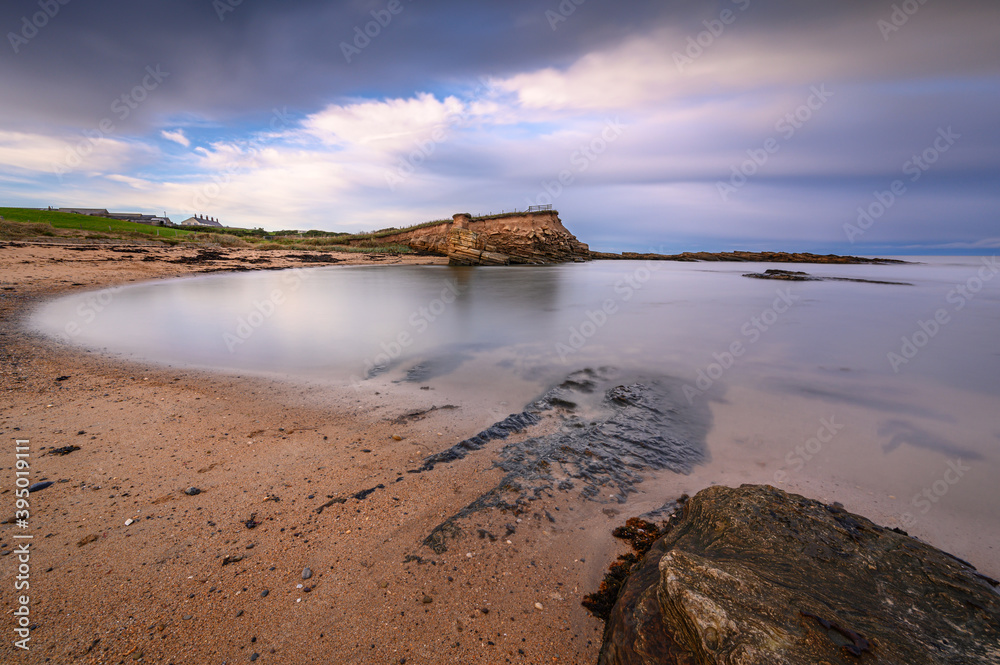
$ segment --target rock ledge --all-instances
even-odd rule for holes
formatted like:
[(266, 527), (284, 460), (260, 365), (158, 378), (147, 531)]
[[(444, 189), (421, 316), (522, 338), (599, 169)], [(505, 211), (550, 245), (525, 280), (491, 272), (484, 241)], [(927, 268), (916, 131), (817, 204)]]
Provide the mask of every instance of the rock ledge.
[(625, 585), (608, 621), (599, 664), (777, 665), (878, 663), (882, 665), (1000, 664), (1000, 598), (995, 581), (977, 573), (971, 565), (900, 532), (881, 527), (858, 515), (768, 486), (745, 485), (739, 488), (710, 487), (688, 501), (665, 535), (655, 543)]

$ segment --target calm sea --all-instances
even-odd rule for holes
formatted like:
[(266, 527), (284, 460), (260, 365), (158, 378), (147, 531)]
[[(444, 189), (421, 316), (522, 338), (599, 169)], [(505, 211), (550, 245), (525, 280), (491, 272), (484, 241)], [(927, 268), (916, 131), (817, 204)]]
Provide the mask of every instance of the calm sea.
[[(338, 267), (212, 275), (148, 283), (65, 297), (45, 304), (33, 315), (32, 326), (69, 343), (171, 365), (281, 375), (338, 390), (406, 396), (430, 389), (436, 400), (483, 411), (483, 420), (518, 409), (578, 369), (604, 367), (629, 376), (664, 376), (679, 384), (688, 407), (700, 401), (711, 408), (712, 425), (706, 442), (710, 460), (686, 477), (659, 476), (646, 490), (696, 490), (709, 483), (765, 482), (831, 499), (843, 496), (865, 504), (867, 514), (891, 526), (901, 526), (1000, 573), (1000, 482), (1000, 265), (991, 257), (932, 257), (904, 265), (780, 265), (650, 262), (598, 262), (541, 267), (457, 268), (438, 266)], [(901, 282), (884, 284), (844, 281), (777, 282), (743, 277), (770, 267), (805, 271), (815, 276)]]

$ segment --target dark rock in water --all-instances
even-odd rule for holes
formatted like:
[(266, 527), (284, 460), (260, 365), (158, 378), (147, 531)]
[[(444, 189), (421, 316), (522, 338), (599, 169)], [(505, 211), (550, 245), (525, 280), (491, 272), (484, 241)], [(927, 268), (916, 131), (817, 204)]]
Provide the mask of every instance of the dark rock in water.
[(765, 486), (745, 485), (739, 488), (710, 487), (689, 500), (665, 536), (655, 543), (625, 585), (608, 621), (599, 663), (606, 665), (799, 665), (804, 663), (907, 665), (994, 665), (1000, 661), (1000, 600), (995, 581), (978, 574), (972, 566), (907, 535), (881, 527), (836, 505), (832, 506)]
[(408, 369), (404, 381), (410, 383), (423, 383), (439, 377), (449, 375), (465, 362), (471, 358), (469, 354), (459, 353), (452, 353), (445, 355), (426, 359)]
[(769, 269), (762, 273), (748, 273), (742, 276), (754, 278), (793, 281), (819, 281), (820, 278), (811, 276), (807, 273), (798, 271), (789, 271), (777, 269)]
[(539, 418), (527, 410), (517, 414), (512, 414), (503, 420), (494, 424), (473, 437), (463, 440), (445, 451), (426, 457), (421, 467), (409, 471), (409, 473), (419, 473), (432, 470), (437, 464), (457, 461), (466, 457), (469, 453), (480, 449), (492, 440), (508, 438), (510, 434), (520, 432), (539, 422)]
[(47, 488), (54, 484), (53, 481), (45, 481), (32, 484), (28, 488), (29, 493), (31, 493), (46, 489)]
[(742, 276), (751, 278), (790, 281), (838, 281), (862, 283), (890, 285), (908, 285), (912, 286), (912, 283), (895, 281), (881, 280), (875, 280), (860, 278), (836, 277), (822, 277), (814, 276), (804, 272), (796, 271), (789, 271), (778, 269), (769, 269), (762, 273), (747, 273)]
[(519, 515), (528, 503), (558, 490), (578, 489), (583, 499), (623, 502), (648, 471), (668, 470), (685, 474), (706, 458), (705, 437), (712, 421), (708, 407), (698, 401), (692, 406), (683, 395), (683, 382), (667, 377), (647, 378), (616, 386), (614, 370), (585, 370), (577, 372), (524, 409), (475, 436), (424, 460), (424, 464), (410, 473), (427, 472), (437, 464), (458, 461), (495, 439), (505, 439), (512, 433), (524, 431), (548, 417), (561, 418), (561, 427), (553, 433), (507, 444), (500, 450), (494, 466), (506, 472), (500, 483), (434, 529), (423, 543), (439, 554), (447, 549), (445, 541), (462, 533), (456, 521), (487, 508), (501, 508)]

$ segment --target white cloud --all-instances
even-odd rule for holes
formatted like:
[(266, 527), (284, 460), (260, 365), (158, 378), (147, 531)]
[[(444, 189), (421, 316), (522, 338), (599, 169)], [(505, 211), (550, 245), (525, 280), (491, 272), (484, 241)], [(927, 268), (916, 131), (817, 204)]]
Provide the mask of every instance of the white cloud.
[(175, 142), (184, 147), (190, 147), (190, 140), (187, 138), (182, 129), (178, 129), (173, 131), (163, 130), (161, 132), (161, 136), (165, 139)]
[(331, 105), (319, 112), (307, 117), (303, 123), (303, 131), (326, 145), (341, 147), (364, 146), (377, 150), (396, 150), (406, 147), (437, 128), (453, 124), (468, 112), (465, 104), (453, 96), (440, 100), (428, 93), (421, 93), (412, 98), (361, 102), (345, 105)]
[(58, 174), (81, 172), (95, 174), (118, 170), (124, 165), (151, 155), (153, 150), (140, 143), (104, 137), (92, 138), (81, 136), (70, 138), (29, 133), (5, 131), (0, 130), (0, 165), (19, 170)]
[(108, 180), (125, 184), (134, 189), (141, 190), (149, 190), (156, 187), (156, 183), (144, 179), (118, 174), (114, 174), (106, 176)]

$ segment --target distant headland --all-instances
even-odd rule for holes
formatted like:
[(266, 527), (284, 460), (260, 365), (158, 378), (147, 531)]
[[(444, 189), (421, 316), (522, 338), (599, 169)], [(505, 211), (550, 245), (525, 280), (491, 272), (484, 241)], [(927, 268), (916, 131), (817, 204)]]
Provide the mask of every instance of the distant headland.
[(466, 213), (402, 228), (392, 227), (370, 232), (354, 233), (314, 230), (268, 231), (224, 226), (215, 218), (197, 214), (176, 225), (168, 217), (137, 213), (113, 213), (106, 209), (78, 208), (40, 209), (0, 208), (0, 240), (24, 240), (32, 237), (57, 238), (64, 241), (105, 243), (143, 238), (171, 245), (191, 243), (217, 245), (233, 249), (292, 250), (358, 252), (385, 254), (412, 254), (447, 258), (450, 265), (465, 266), (538, 265), (597, 260), (644, 260), (698, 262), (704, 261), (774, 263), (874, 264), (906, 263), (900, 260), (805, 253), (733, 251), (727, 252), (685, 252), (678, 254), (639, 253), (632, 252), (614, 253), (594, 251), (569, 231), (551, 205), (530, 207), (526, 210), (476, 216)]
[[(653, 253), (624, 252), (619, 254), (592, 251), (563, 225), (557, 211), (548, 206), (538, 206), (524, 211), (477, 217), (464, 213), (455, 214), (453, 218), (398, 231), (378, 233), (380, 241), (409, 247), (418, 253), (447, 256), (451, 265), (489, 265), (544, 264), (598, 260), (653, 260), (693, 262), (706, 261), (783, 263), (875, 264), (906, 263), (900, 260), (805, 253), (736, 251), (728, 252), (687, 252), (669, 255)], [(367, 242), (365, 237), (351, 242), (359, 244)]]

